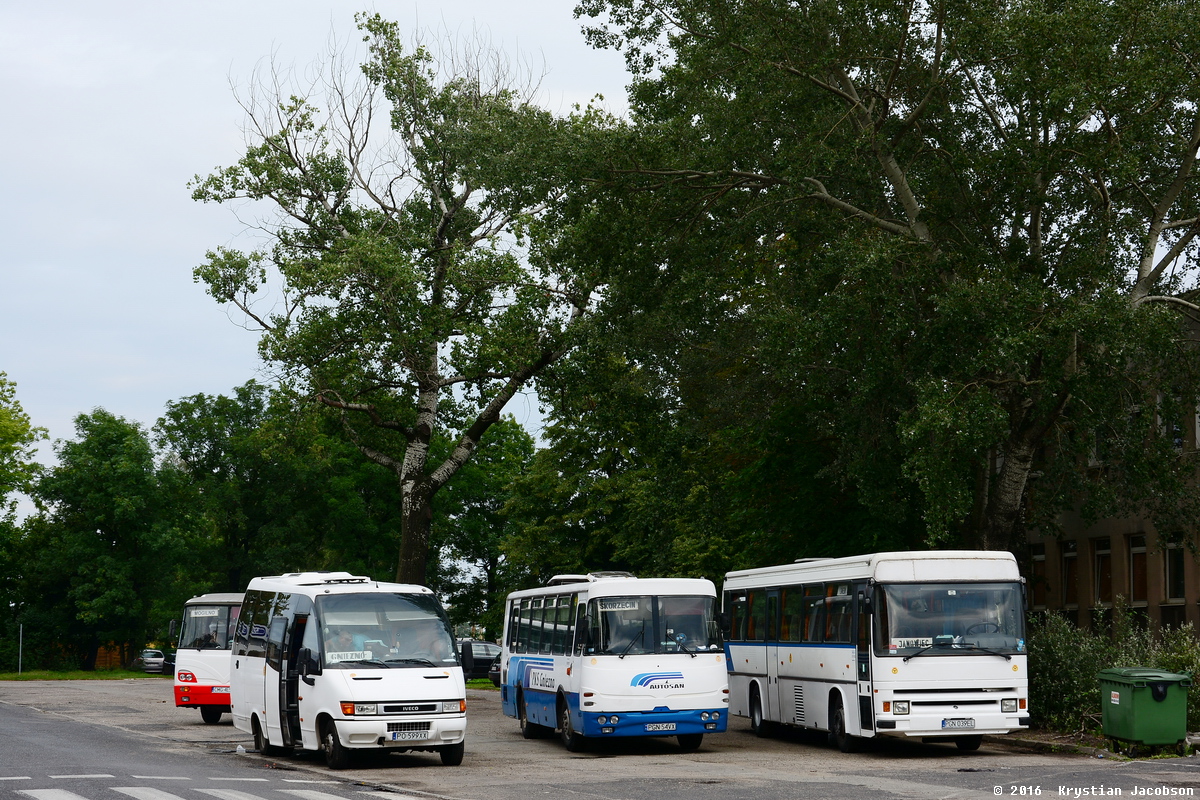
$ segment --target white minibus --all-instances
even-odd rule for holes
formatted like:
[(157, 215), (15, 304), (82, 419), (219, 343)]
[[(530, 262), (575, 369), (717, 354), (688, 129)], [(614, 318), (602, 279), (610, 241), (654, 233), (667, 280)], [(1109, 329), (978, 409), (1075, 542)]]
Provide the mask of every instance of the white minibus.
[(844, 751), (854, 750), (862, 738), (891, 736), (953, 742), (962, 750), (977, 750), (984, 734), (1003, 734), (1030, 726), (1023, 581), (1012, 553), (988, 551), (930, 551), (881, 553), (834, 559), (803, 559), (795, 563), (728, 573), (722, 591), (733, 712), (750, 718), (751, 728), (761, 735), (773, 723), (827, 731), (831, 742)]
[(524, 738), (547, 736), (557, 730), (568, 750), (582, 750), (589, 740), (637, 736), (676, 736), (682, 751), (693, 751), (701, 745), (704, 734), (726, 731), (728, 712), (727, 670), (716, 615), (716, 590), (711, 581), (700, 579), (639, 579), (623, 572), (557, 576), (546, 586), (508, 595), (500, 675), (503, 713), (519, 720)]
[(191, 598), (185, 604), (175, 656), (174, 691), (176, 707), (199, 708), (204, 723), (214, 724), (219, 722), (222, 714), (230, 712), (230, 652), (243, 595), (239, 593), (211, 593)]
[(235, 727), (253, 734), (258, 750), (266, 755), (293, 750), (322, 751), (330, 769), (349, 767), (353, 752), (370, 749), (437, 751), (444, 765), (459, 765), (463, 759), (466, 727), (465, 683), (451, 628), (439, 599), (427, 587), (381, 582), (343, 572), (309, 572), (251, 579), (245, 594), (232, 653), (231, 700)]

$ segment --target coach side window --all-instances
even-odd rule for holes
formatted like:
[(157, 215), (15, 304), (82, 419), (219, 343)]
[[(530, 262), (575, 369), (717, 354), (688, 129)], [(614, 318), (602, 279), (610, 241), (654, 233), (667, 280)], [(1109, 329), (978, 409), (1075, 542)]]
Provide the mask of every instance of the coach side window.
[(747, 620), (746, 639), (750, 641), (764, 641), (767, 637), (767, 612), (766, 593), (762, 590), (756, 590), (748, 593), (749, 610)]
[(805, 627), (804, 642), (818, 643), (823, 641), (825, 618), (824, 607), (825, 601), (823, 584), (812, 584), (804, 587), (804, 623)]
[(528, 652), (530, 632), (530, 602), (527, 598), (520, 601), (520, 606), (518, 622), (518, 630), (516, 651), (522, 653)]
[(781, 591), (781, 622), (780, 641), (791, 642), (799, 642), (803, 640), (804, 624), (803, 626), (804, 597), (802, 587), (795, 586), (786, 588)]

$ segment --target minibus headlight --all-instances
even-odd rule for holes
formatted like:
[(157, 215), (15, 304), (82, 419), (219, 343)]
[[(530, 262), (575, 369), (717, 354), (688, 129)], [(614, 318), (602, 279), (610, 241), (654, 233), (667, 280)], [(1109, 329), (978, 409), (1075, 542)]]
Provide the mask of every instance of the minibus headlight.
[(613, 725), (617, 724), (619, 721), (619, 717), (615, 715), (614, 715), (609, 718), (609, 723)]
[(1011, 699), (1003, 699), (1001, 703), (1002, 711), (1004, 713), (1016, 713), (1018, 709), (1017, 704), (1017, 699), (1013, 698)]
[(601, 726), (606, 725), (608, 721), (606, 716), (602, 716), (598, 717), (597, 721)]
[(700, 717), (702, 721), (707, 721), (710, 716), (709, 714), (706, 710), (705, 712), (701, 712)]
[(906, 715), (910, 713), (910, 701), (893, 701), (892, 705), (894, 714), (899, 715)]
[(441, 707), (442, 713), (461, 713), (466, 711), (466, 702), (464, 698), (459, 700), (445, 701), (442, 702)]
[(377, 704), (371, 703), (357, 703), (348, 701), (344, 701), (339, 704), (343, 714), (347, 716), (362, 715), (373, 715), (377, 714)]

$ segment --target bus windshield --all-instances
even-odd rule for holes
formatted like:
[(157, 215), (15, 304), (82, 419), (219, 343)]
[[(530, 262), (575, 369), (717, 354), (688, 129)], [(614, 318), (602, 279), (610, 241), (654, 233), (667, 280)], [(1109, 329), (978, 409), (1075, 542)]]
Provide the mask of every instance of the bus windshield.
[(714, 614), (715, 598), (703, 596), (623, 596), (590, 599), (588, 608), (591, 624), (589, 652), (619, 656), (649, 653), (692, 653), (721, 649), (719, 631)]
[(458, 662), (450, 627), (434, 595), (414, 594), (364, 593), (320, 597), (317, 602), (324, 665), (328, 668), (359, 669), (365, 666), (388, 668), (455, 666)]
[(185, 607), (183, 622), (178, 642), (178, 649), (197, 649), (230, 650), (232, 643), (233, 635), (240, 610), (240, 606), (218, 605), (190, 605)]
[(1022, 594), (1018, 583), (943, 583), (939, 584), (900, 584), (879, 586), (877, 594), (875, 649), (878, 655), (912, 656), (921, 650), (927, 655), (961, 655), (969, 652), (1009, 654), (1025, 652)]

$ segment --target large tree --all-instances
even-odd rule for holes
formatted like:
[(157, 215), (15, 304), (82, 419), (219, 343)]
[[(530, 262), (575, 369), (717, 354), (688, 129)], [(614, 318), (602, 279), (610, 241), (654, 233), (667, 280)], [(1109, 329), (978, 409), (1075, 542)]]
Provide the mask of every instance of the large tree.
[[(879, 507), (904, 484), (919, 494), (930, 543), (964, 541), (986, 548), (1012, 548), (1032, 510), (1045, 516), (1083, 497), (1092, 513), (1150, 513), (1163, 528), (1182, 527), (1198, 511), (1191, 459), (1165, 433), (1194, 406), (1199, 387), (1192, 335), (1200, 197), (1195, 161), (1200, 140), (1200, 5), (1120, 0), (1008, 1), (828, 0), (583, 0), (577, 13), (602, 19), (589, 32), (595, 44), (625, 49), (634, 75), (634, 115), (650, 145), (621, 167), (629, 186), (661, 196), (698, 237), (738, 225), (745, 235), (718, 268), (736, 289), (712, 300), (762, 336), (752, 356), (802, 401), (803, 425), (833, 445), (830, 469)], [(788, 283), (789, 304), (772, 312), (753, 301), (757, 286)]]
[[(275, 87), (263, 104), (247, 103), (251, 144), (236, 165), (195, 181), (194, 197), (222, 203), (244, 198), (271, 203), (279, 212), (268, 250), (248, 253), (219, 249), (195, 272), (215, 299), (237, 305), (263, 332), (261, 354), (307, 385), (316, 401), (343, 413), (347, 430), (366, 457), (392, 471), (401, 491), (404, 520), (396, 578), (416, 582), (425, 581), (433, 497), (468, 459), (509, 402), (570, 348), (572, 331), (583, 319), (597, 285), (598, 276), (563, 243), (570, 219), (586, 211), (578, 168), (592, 157), (607, 123), (592, 111), (559, 118), (534, 105), (495, 56), (480, 49), (438, 59), (426, 47), (404, 48), (397, 26), (373, 15), (359, 19), (370, 52), (357, 83), (333, 67), (324, 75), (325, 97)], [(270, 313), (260, 312), (256, 301), (273, 281), (284, 297)], [(430, 455), (439, 438), (448, 444), (444, 458)]]
[(34, 426), (16, 398), (16, 385), (8, 379), (6, 373), (0, 371), (0, 501), (4, 501), (11, 492), (25, 490), (37, 471), (34, 449), (35, 443), (46, 436), (45, 430)]

